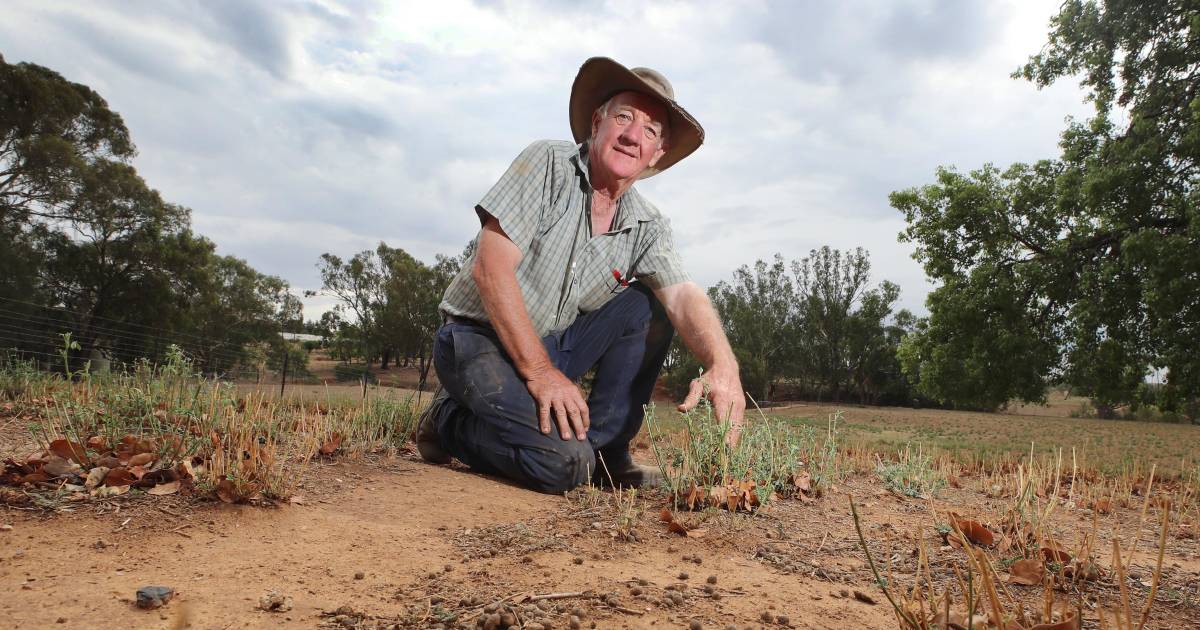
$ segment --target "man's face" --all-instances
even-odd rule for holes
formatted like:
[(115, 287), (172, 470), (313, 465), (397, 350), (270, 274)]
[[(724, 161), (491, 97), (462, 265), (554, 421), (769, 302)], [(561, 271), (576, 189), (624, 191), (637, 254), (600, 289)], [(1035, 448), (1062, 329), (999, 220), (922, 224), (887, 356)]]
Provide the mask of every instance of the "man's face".
[(616, 95), (610, 102), (606, 112), (596, 111), (592, 118), (591, 169), (602, 169), (617, 179), (637, 178), (646, 168), (655, 164), (665, 152), (664, 133), (668, 121), (667, 110), (661, 102), (649, 96), (636, 92), (627, 91)]

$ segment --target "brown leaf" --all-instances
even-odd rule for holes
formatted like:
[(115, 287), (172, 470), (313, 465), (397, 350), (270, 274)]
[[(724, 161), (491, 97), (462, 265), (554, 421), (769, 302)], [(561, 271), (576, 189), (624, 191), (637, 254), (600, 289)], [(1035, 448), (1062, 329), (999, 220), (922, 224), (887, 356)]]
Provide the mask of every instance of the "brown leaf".
[(236, 487), (233, 480), (225, 479), (218, 483), (216, 490), (219, 499), (226, 503), (234, 503), (241, 498), (237, 492)]
[(668, 507), (663, 507), (660, 513), (660, 520), (666, 523), (670, 523), (674, 521), (673, 516)]
[(89, 460), (83, 447), (77, 443), (64, 439), (56, 439), (50, 443), (49, 448), (51, 453), (65, 459), (70, 459), (81, 465), (86, 464)]
[(1039, 559), (1024, 559), (1014, 562), (1009, 568), (1009, 583), (1032, 586), (1041, 584), (1043, 580), (1045, 572), (1044, 562)]
[(104, 486), (126, 486), (137, 480), (136, 476), (130, 472), (127, 468), (122, 467), (118, 467), (110, 470), (105, 477), (104, 482)]
[(1071, 561), (1072, 555), (1059, 543), (1051, 539), (1046, 539), (1043, 543), (1040, 549), (1042, 555), (1045, 560), (1051, 562), (1066, 563)]
[(61, 477), (69, 475), (78, 471), (82, 468), (75, 462), (57, 455), (52, 455), (42, 467), (43, 472), (53, 477)]
[(129, 491), (129, 485), (121, 485), (119, 486), (103, 486), (93, 489), (90, 493), (93, 497), (102, 498), (123, 495)]
[(128, 466), (143, 466), (156, 460), (158, 456), (154, 453), (147, 452), (144, 452), (131, 456), (128, 462)]
[(1093, 501), (1092, 506), (1093, 510), (1100, 514), (1109, 514), (1112, 510), (1112, 501), (1106, 497)]
[(180, 488), (180, 483), (176, 481), (166, 483), (157, 485), (151, 488), (147, 492), (147, 494), (157, 496), (174, 494), (178, 492)]
[(129, 466), (128, 469), (129, 472), (135, 479), (140, 481), (147, 473), (148, 471), (145, 467), (140, 465), (138, 466)]
[(329, 456), (338, 450), (343, 439), (340, 433), (334, 432), (326, 442), (322, 444), (319, 450), (321, 455)]
[(811, 485), (811, 476), (806, 470), (794, 476), (793, 482), (797, 490), (802, 493), (811, 493), (812, 490)]
[(98, 453), (104, 453), (109, 450), (105, 440), (102, 436), (92, 436), (87, 441), (86, 446)]
[(990, 546), (994, 544), (994, 535), (990, 530), (978, 522), (967, 519), (961, 519), (952, 514), (951, 519), (952, 526), (961, 531), (969, 541), (977, 545)]
[(1077, 612), (1073, 610), (1068, 610), (1064, 615), (1062, 621), (1055, 623), (1044, 623), (1033, 626), (1030, 630), (1078, 630), (1082, 627)]
[(668, 532), (687, 537), (698, 538), (702, 537), (706, 534), (706, 530), (702, 529), (691, 529), (675, 520), (669, 509), (664, 507), (660, 513), (660, 519), (667, 524)]

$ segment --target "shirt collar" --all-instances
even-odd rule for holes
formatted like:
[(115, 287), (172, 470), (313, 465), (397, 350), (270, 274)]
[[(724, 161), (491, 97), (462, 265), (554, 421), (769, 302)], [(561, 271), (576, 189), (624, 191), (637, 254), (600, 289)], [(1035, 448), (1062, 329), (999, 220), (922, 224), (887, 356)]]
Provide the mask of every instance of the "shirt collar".
[[(636, 222), (644, 222), (653, 220), (644, 200), (633, 185), (618, 199), (618, 209), (616, 219), (617, 224), (613, 231), (621, 231), (634, 227)], [(576, 154), (570, 158), (575, 165), (588, 191), (592, 190), (589, 169), (589, 153), (587, 141), (578, 145)]]

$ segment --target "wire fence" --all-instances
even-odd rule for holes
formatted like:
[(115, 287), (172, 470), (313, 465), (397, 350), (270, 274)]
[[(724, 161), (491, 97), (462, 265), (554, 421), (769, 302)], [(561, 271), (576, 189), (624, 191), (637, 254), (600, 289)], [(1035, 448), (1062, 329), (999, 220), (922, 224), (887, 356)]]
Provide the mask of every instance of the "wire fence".
[(173, 346), (184, 354), (198, 373), (223, 380), (266, 383), (302, 379), (307, 374), (302, 355), (294, 351), (295, 345), (270, 337), (245, 343), (99, 316), (81, 317), (69, 309), (0, 297), (0, 359), (7, 361), (20, 360), (45, 371), (64, 372), (81, 368), (86, 364), (91, 371), (129, 368), (140, 362), (160, 363)]

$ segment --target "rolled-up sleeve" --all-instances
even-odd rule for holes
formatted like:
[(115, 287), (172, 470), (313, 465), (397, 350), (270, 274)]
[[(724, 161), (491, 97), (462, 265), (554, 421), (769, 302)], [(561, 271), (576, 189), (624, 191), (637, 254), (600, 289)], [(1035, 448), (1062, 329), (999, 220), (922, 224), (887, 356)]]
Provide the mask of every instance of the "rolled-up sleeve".
[(476, 206), (476, 211), (484, 221), (483, 213), (489, 214), (497, 219), (502, 229), (523, 254), (527, 254), (530, 245), (534, 238), (554, 182), (554, 171), (553, 148), (548, 141), (538, 141), (528, 146), (512, 163), (503, 175)]
[(630, 275), (643, 282), (652, 289), (658, 289), (690, 280), (690, 277), (684, 269), (682, 260), (676, 248), (669, 222), (664, 218), (659, 218), (647, 241), (644, 252), (636, 261)]

